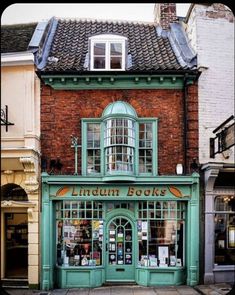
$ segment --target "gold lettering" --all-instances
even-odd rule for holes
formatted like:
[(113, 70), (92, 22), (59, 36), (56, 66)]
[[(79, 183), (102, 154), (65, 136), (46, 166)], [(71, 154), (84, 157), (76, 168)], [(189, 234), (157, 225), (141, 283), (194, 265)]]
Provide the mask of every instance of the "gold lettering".
[(159, 196), (159, 189), (157, 189), (154, 187), (152, 191), (152, 196)]
[(98, 196), (99, 192), (98, 186), (95, 190), (92, 190), (92, 195), (94, 196)]
[(74, 185), (72, 191), (72, 196), (77, 196), (78, 195), (78, 191), (77, 193), (76, 189)]
[(166, 194), (166, 189), (161, 189), (160, 197), (161, 196), (165, 196)]
[(132, 187), (129, 187), (128, 190), (127, 196), (133, 196), (133, 195), (135, 191), (136, 190)]
[(142, 192), (142, 190), (136, 190), (136, 194), (137, 196), (141, 196)]
[(107, 190), (105, 189), (100, 189), (100, 195), (103, 196), (107, 196)]
[(109, 192), (109, 197), (110, 195), (113, 196), (119, 196), (119, 189), (110, 189)]
[(148, 190), (145, 190), (144, 193), (145, 196), (149, 196), (151, 192), (148, 188)]
[(86, 190), (84, 190), (84, 194), (82, 195), (86, 196), (90, 196), (90, 190), (88, 189)]

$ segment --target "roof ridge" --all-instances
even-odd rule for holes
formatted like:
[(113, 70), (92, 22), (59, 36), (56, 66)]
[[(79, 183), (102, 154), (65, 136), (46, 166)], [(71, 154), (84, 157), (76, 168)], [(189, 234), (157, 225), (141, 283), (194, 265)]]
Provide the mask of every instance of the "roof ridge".
[(0, 26), (3, 27), (5, 28), (6, 27), (13, 27), (28, 26), (36, 25), (40, 22), (38, 21), (33, 21), (35, 22), (22, 23), (8, 24), (4, 24)]
[(120, 23), (131, 24), (139, 24), (148, 25), (157, 26), (157, 24), (155, 22), (135, 21), (120, 19), (107, 19), (89, 18), (85, 18), (67, 17), (54, 17), (58, 20), (77, 21), (86, 22), (84, 21), (91, 22), (96, 22), (115, 23), (122, 24)]

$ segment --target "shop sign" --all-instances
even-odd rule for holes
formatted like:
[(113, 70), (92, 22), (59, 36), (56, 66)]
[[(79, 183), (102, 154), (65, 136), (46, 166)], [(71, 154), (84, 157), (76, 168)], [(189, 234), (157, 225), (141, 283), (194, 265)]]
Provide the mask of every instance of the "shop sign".
[(65, 186), (55, 189), (51, 188), (52, 192), (54, 189), (54, 193), (50, 192), (50, 197), (63, 197), (67, 196), (78, 197), (120, 197), (118, 196), (125, 197), (162, 197), (168, 195), (179, 198), (190, 197), (190, 194), (184, 194), (181, 189), (173, 186), (163, 187), (150, 186), (146, 187), (129, 186), (121, 187), (122, 186), (111, 187), (95, 186), (97, 187), (83, 186)]

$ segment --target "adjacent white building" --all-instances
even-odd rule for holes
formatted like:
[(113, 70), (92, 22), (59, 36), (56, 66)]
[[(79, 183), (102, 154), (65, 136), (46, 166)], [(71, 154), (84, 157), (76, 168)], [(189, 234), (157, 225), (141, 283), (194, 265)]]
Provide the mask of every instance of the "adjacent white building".
[[(232, 143), (234, 140), (234, 98), (234, 16), (231, 10), (225, 5), (218, 3), (208, 3), (206, 4), (192, 4), (189, 9), (186, 19), (186, 30), (192, 46), (197, 54), (197, 58), (198, 68), (201, 72), (198, 83), (199, 127), (199, 161), (202, 173), (202, 210), (202, 216), (205, 220), (205, 226), (202, 230), (202, 234), (205, 238), (204, 247), (204, 283), (234, 282), (235, 258), (235, 214), (234, 167), (234, 146), (223, 152), (217, 153), (213, 158), (210, 154), (210, 138), (215, 138), (217, 134), (229, 127)], [(215, 152), (217, 148), (217, 144), (215, 144)]]
[(34, 57), (33, 53), (27, 49), (30, 40), (37, 24), (2, 26), (1, 33), (2, 40), (1, 55), (1, 281), (3, 286), (22, 285), (28, 286), (31, 288), (39, 288), (39, 282), (40, 266), (39, 263), (39, 231), (40, 193), (39, 179), (40, 174), (40, 81), (35, 72)]

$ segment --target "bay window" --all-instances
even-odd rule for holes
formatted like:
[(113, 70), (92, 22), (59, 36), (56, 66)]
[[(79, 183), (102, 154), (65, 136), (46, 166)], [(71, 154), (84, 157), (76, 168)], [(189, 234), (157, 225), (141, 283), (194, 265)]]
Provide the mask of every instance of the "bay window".
[(83, 141), (82, 148), (83, 158), (82, 167), (83, 175), (98, 175), (106, 177), (125, 177), (123, 176), (135, 177), (139, 175), (148, 176), (153, 176), (157, 174), (157, 120), (153, 118), (138, 118), (135, 111), (131, 105), (121, 101), (117, 101), (107, 106), (100, 119), (83, 119), (82, 127)]

